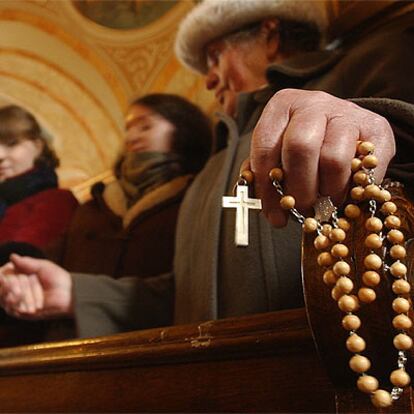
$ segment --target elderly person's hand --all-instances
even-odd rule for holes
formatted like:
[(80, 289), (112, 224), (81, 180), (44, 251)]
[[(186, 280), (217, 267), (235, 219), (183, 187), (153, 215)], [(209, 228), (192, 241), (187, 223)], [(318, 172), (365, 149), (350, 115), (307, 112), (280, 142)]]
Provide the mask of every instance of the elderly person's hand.
[(73, 312), (72, 299), (72, 283), (70, 274), (60, 267), (50, 261), (28, 257), (23, 257), (13, 254), (10, 262), (0, 268), (0, 304), (9, 315), (19, 318), (26, 319), (40, 319), (52, 317), (67, 316), (71, 316)]
[(312, 207), (319, 195), (330, 195), (335, 204), (339, 205), (343, 202), (348, 190), (351, 176), (351, 162), (355, 155), (358, 140), (369, 141), (375, 145), (375, 154), (379, 161), (375, 174), (377, 182), (383, 180), (388, 164), (396, 152), (393, 132), (387, 120), (350, 102), (319, 91), (312, 91), (285, 89), (276, 93), (267, 104), (258, 122), (253, 134), (250, 157), (250, 166), (255, 176), (255, 196), (262, 199), (263, 211), (268, 220), (277, 228), (286, 224), (287, 214), (279, 205), (279, 197), (269, 179), (269, 172), (272, 168), (282, 166), (284, 173), (283, 185), (285, 194), (292, 195), (296, 200), (296, 207), (301, 211), (305, 211)]

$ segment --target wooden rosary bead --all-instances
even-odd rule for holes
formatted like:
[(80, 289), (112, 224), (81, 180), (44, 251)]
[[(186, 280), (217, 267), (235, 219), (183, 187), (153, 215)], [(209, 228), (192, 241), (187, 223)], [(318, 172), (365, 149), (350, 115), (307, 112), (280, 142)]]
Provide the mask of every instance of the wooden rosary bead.
[(412, 326), (412, 321), (407, 315), (403, 314), (399, 314), (393, 318), (392, 325), (393, 323), (394, 328), (403, 330), (407, 330), (411, 328)]
[(411, 286), (406, 280), (402, 279), (398, 279), (393, 282), (392, 287), (393, 292), (398, 295), (399, 294), (407, 294), (410, 292), (411, 288)]
[(377, 255), (372, 253), (372, 254), (367, 255), (364, 260), (364, 264), (367, 269), (372, 270), (377, 270), (381, 268), (383, 264), (383, 262), (381, 258)]
[(328, 269), (330, 270), (326, 270), (323, 275), (323, 280), (326, 285), (332, 285), (336, 284), (337, 280), (337, 277), (332, 270)]
[(309, 217), (307, 218), (306, 218), (303, 224), (303, 228), (304, 232), (309, 233), (315, 232), (316, 231), (318, 227), (318, 223), (316, 219)]
[(339, 276), (346, 275), (348, 275), (350, 272), (350, 265), (346, 262), (341, 260), (341, 261), (336, 262), (332, 269), (335, 274)]
[(370, 394), (377, 390), (379, 385), (378, 381), (375, 377), (367, 375), (363, 375), (358, 378), (357, 382), (357, 386), (359, 390), (365, 393), (369, 393)]
[(343, 244), (339, 243), (336, 243), (331, 249), (331, 255), (337, 258), (344, 258), (348, 256), (349, 252), (349, 250), (347, 246)]
[(329, 253), (327, 252), (323, 252), (318, 255), (317, 260), (318, 265), (322, 267), (326, 267), (330, 266), (335, 262), (334, 257)]
[(359, 373), (363, 373), (369, 370), (371, 366), (371, 362), (370, 361), (367, 357), (360, 355), (355, 355), (350, 359), (349, 364), (350, 368), (355, 372)]
[(348, 218), (353, 219), (354, 219), (360, 216), (361, 212), (360, 208), (357, 205), (353, 204), (348, 204), (345, 208), (344, 213)]
[(364, 188), (361, 186), (355, 186), (357, 187), (353, 187), (350, 193), (352, 199), (355, 200), (360, 201), (364, 199)]
[(394, 299), (392, 303), (392, 307), (395, 312), (398, 313), (406, 313), (409, 311), (410, 305), (409, 301), (406, 299), (401, 297), (397, 297), (399, 298)]
[(392, 405), (392, 398), (391, 394), (387, 391), (385, 390), (379, 389), (373, 393), (371, 397), (371, 400), (374, 406), (378, 408), (384, 408), (388, 407)]
[(346, 341), (346, 346), (349, 351), (355, 353), (357, 353), (361, 352), (365, 349), (366, 345), (365, 340), (357, 334), (353, 333)]
[(382, 230), (383, 226), (383, 224), (381, 220), (377, 217), (371, 217), (365, 221), (365, 228), (369, 231), (374, 232), (378, 232)]
[(318, 250), (323, 250), (330, 246), (330, 242), (329, 238), (322, 234), (319, 234), (314, 240), (314, 247)]
[(390, 256), (395, 259), (401, 260), (405, 258), (406, 256), (406, 249), (402, 246), (397, 244), (392, 246), (389, 252), (390, 252)]
[(352, 292), (354, 285), (351, 279), (345, 276), (341, 276), (337, 281), (336, 283), (336, 287), (341, 291), (344, 293), (348, 293)]
[(395, 336), (393, 340), (394, 347), (399, 350), (407, 350), (411, 348), (413, 343), (411, 337), (406, 334), (402, 333), (400, 333)]
[(351, 226), (349, 222), (344, 218), (339, 218), (337, 223), (339, 228), (345, 231), (345, 232), (349, 231), (349, 230)]
[(279, 168), (273, 168), (269, 173), (269, 177), (271, 181), (275, 181), (274, 180), (279, 182), (283, 181), (284, 175), (283, 170)]
[(363, 287), (359, 289), (358, 293), (358, 297), (361, 302), (366, 303), (372, 303), (376, 298), (376, 294), (374, 290), (370, 288), (364, 287)]
[(371, 270), (363, 273), (362, 278), (362, 280), (365, 285), (373, 287), (373, 286), (377, 286), (380, 282), (380, 275), (376, 272)]
[(390, 192), (388, 190), (382, 189), (380, 192), (379, 196), (377, 200), (378, 201), (382, 203), (384, 203), (390, 201), (392, 197)]
[(388, 228), (392, 229), (396, 229), (400, 227), (401, 225), (401, 221), (398, 216), (392, 215), (390, 215), (386, 217), (384, 221), (384, 225)]
[(287, 195), (285, 196), (283, 196), (280, 201), (280, 206), (285, 210), (289, 210), (295, 207), (295, 201), (294, 197)]
[(367, 199), (376, 199), (380, 197), (381, 190), (377, 185), (373, 184), (368, 184), (364, 189), (364, 198)]
[(397, 369), (392, 372), (390, 376), (390, 380), (393, 385), (397, 387), (404, 387), (410, 384), (411, 379), (407, 372), (403, 369)]
[(399, 262), (394, 262), (390, 267), (390, 272), (394, 277), (399, 278), (405, 277), (407, 273), (407, 268), (403, 263)]
[(378, 160), (376, 156), (371, 154), (367, 155), (362, 159), (362, 165), (364, 168), (371, 169), (375, 168), (378, 164)]
[(357, 171), (353, 176), (353, 180), (355, 184), (362, 186), (364, 186), (368, 184), (368, 176), (364, 171), (360, 170), (361, 171)]
[(375, 233), (371, 233), (373, 234), (368, 235), (365, 240), (365, 246), (371, 249), (379, 249), (383, 245), (381, 237), (377, 234)]
[(330, 240), (334, 242), (341, 242), (345, 240), (346, 236), (346, 234), (344, 230), (340, 228), (335, 228), (330, 232), (329, 236)]
[(241, 172), (240, 177), (245, 180), (248, 184), (252, 184), (254, 180), (254, 176), (252, 172), (249, 170), (245, 170)]
[(354, 172), (358, 171), (361, 168), (362, 164), (362, 160), (358, 158), (353, 158), (352, 162), (351, 163), (351, 171)]
[(326, 237), (330, 237), (329, 236), (332, 230), (332, 226), (329, 224), (326, 223), (322, 225), (322, 234), (326, 236)]
[(331, 291), (331, 297), (336, 301), (338, 301), (343, 294), (343, 293), (340, 289), (335, 286)]
[(343, 328), (349, 331), (359, 329), (361, 325), (361, 321), (359, 317), (355, 315), (351, 314), (350, 315), (346, 315), (342, 320), (342, 324)]
[(365, 156), (371, 153), (375, 150), (375, 145), (372, 143), (368, 141), (364, 141), (360, 143), (359, 143), (357, 147), (357, 153)]
[(387, 201), (381, 206), (380, 211), (385, 214), (393, 214), (397, 211), (397, 207), (395, 203), (390, 201)]
[(392, 243), (395, 244), (402, 244), (404, 241), (404, 237), (403, 233), (399, 230), (395, 229), (393, 229), (389, 231), (387, 235), (387, 239)]
[(341, 296), (338, 301), (338, 308), (344, 312), (352, 312), (356, 311), (359, 307), (359, 303), (358, 298), (352, 295), (348, 295), (344, 294), (346, 295)]

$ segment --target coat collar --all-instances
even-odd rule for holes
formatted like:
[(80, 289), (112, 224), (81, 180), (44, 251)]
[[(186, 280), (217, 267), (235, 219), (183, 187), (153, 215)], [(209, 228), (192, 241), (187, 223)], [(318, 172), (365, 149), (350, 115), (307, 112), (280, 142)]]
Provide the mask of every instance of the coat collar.
[(273, 64), (268, 67), (267, 72), (267, 76), (270, 88), (275, 92), (281, 89), (290, 88), (301, 88), (309, 81), (314, 79), (328, 72), (332, 67), (336, 65), (343, 55), (343, 52), (335, 50), (323, 50), (319, 51), (306, 53), (299, 55), (280, 64)]

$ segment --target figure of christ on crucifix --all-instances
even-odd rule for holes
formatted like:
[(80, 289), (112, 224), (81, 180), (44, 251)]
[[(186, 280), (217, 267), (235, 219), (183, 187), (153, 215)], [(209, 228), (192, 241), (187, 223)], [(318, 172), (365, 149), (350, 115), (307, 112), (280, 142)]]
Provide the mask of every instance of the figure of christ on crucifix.
[(236, 246), (248, 246), (248, 231), (249, 227), (248, 222), (249, 209), (255, 209), (262, 210), (261, 200), (259, 199), (249, 198), (247, 185), (237, 185), (236, 196), (234, 197), (224, 196), (222, 204), (223, 208), (236, 208), (235, 242)]

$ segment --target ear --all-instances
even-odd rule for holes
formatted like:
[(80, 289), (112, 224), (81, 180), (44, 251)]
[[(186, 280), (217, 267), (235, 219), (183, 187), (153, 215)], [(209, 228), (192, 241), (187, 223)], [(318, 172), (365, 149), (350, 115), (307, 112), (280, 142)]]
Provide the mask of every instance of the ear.
[(270, 64), (275, 61), (280, 49), (280, 38), (278, 30), (279, 24), (279, 20), (276, 18), (269, 18), (262, 21), (261, 26), (261, 33), (265, 36), (266, 46), (266, 56)]

